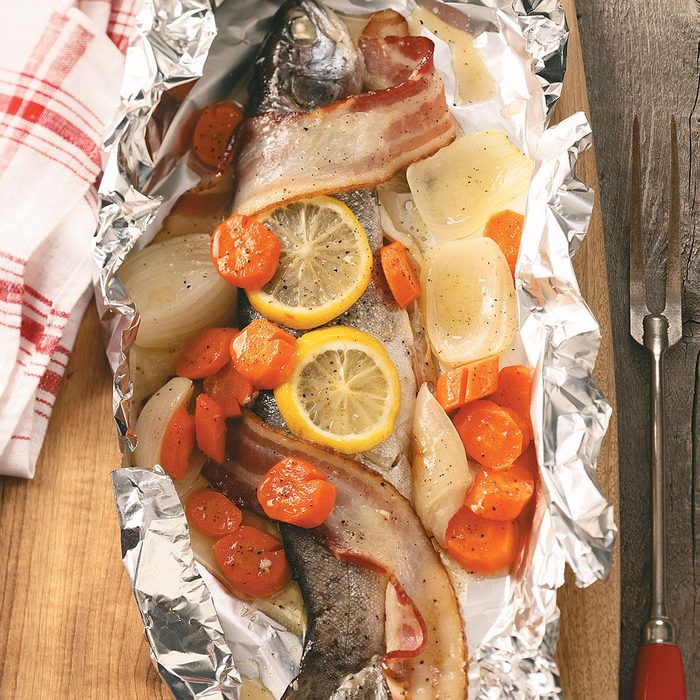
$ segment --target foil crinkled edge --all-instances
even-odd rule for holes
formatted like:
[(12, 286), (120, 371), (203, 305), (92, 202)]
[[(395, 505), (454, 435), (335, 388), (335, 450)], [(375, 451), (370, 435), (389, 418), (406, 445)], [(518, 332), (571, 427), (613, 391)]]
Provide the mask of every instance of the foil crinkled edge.
[[(590, 144), (590, 130), (583, 115), (575, 115), (545, 133), (537, 144), (535, 172), (530, 190), (523, 246), (535, 254), (521, 257), (517, 273), (523, 338), (531, 352), (541, 413), (535, 427), (547, 500), (538, 505), (528, 559), (523, 575), (513, 582), (511, 597), (475, 652), (469, 676), (477, 698), (549, 698), (561, 696), (555, 651), (559, 617), (555, 589), (563, 583), (564, 562), (570, 563), (581, 586), (608, 575), (615, 531), (611, 507), (601, 495), (595, 480), (595, 462), (611, 410), (590, 377), (599, 342), (599, 330), (578, 289), (570, 258), (584, 237), (592, 209), (592, 192), (574, 175), (577, 156)], [(201, 75), (216, 32), (214, 9), (207, 0), (144, 0), (127, 55), (120, 111), (104, 144), (108, 159), (100, 191), (99, 225), (95, 236), (95, 296), (107, 343), (107, 355), (114, 374), (113, 406), (120, 447), (125, 454), (134, 449), (136, 438), (128, 414), (132, 393), (126, 354), (136, 335), (139, 315), (114, 273), (132, 248), (144, 244), (143, 235), (158, 214), (161, 200), (148, 185), (155, 166), (145, 144), (146, 125), (164, 90)], [(176, 698), (237, 698), (240, 680), (235, 663), (243, 669), (252, 639), (228, 645), (213, 606), (216, 599), (193, 563), (186, 522), (170, 480), (161, 472), (124, 468), (113, 473), (112, 479), (122, 532), (123, 558), (141, 611), (154, 662)], [(527, 46), (548, 117), (561, 93), (568, 35), (564, 13), (557, 0), (479, 0), (468, 5), (489, 8), (514, 21)], [(413, 0), (335, 0), (368, 12), (390, 6), (405, 10)], [(270, 14), (274, 1), (263, 0), (258, 4), (238, 3), (250, 26)], [(292, 649), (283, 635), (274, 637), (278, 648)]]
[(581, 153), (591, 146), (591, 129), (583, 113), (577, 113), (545, 131), (538, 143), (516, 276), (522, 340), (530, 365), (536, 368), (533, 385), (541, 411), (533, 421), (545, 499), (539, 502), (534, 518), (529, 565), (514, 584), (516, 589), (498, 619), (515, 620), (514, 625), (486, 638), (475, 654), (479, 677), (477, 699), (563, 698), (555, 655), (560, 623), (555, 591), (563, 584), (565, 563), (573, 569), (578, 587), (584, 587), (607, 577), (612, 564), (612, 551), (617, 531), (612, 504), (605, 499), (595, 477), (595, 465), (612, 410), (591, 376), (600, 343), (599, 326), (581, 295), (570, 259), (584, 238), (593, 207), (593, 192), (576, 176), (575, 165)]
[[(161, 201), (140, 192), (154, 167), (145, 142), (145, 127), (164, 90), (201, 75), (216, 29), (211, 4), (206, 0), (144, 0), (135, 20), (135, 26), (126, 57), (120, 109), (103, 144), (108, 160), (99, 190), (100, 208), (94, 250), (96, 269), (94, 280), (96, 305), (105, 337), (107, 357), (114, 374), (113, 407), (120, 449), (124, 454), (134, 449), (136, 441), (129, 418), (129, 405), (132, 391), (126, 354), (137, 333), (138, 317), (135, 306), (114, 274), (154, 217)], [(111, 478), (120, 527), (123, 560), (144, 625), (144, 630), (154, 664), (176, 699), (238, 700), (241, 681), (210, 594), (195, 564), (184, 513), (172, 481), (158, 467), (153, 471), (124, 467), (113, 472)]]
[(213, 700), (237, 700), (241, 679), (234, 665), (210, 592), (199, 574), (190, 545), (189, 536), (179, 498), (172, 482), (161, 469), (123, 468), (112, 473), (112, 483), (119, 519), (123, 562), (131, 580), (154, 663), (176, 698), (207, 698)]

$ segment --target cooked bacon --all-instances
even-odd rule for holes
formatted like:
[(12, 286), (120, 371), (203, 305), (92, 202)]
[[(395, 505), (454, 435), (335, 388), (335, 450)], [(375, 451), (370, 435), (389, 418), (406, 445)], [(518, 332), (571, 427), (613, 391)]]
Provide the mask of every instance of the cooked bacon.
[(420, 60), (422, 48), (415, 41), (415, 37), (392, 37), (385, 38), (365, 38), (360, 40), (360, 46), (364, 59), (366, 70), (365, 87), (370, 90), (383, 90), (408, 80), (415, 69), (416, 62)]
[(413, 650), (422, 649), (426, 641), (421, 619), (417, 616), (413, 605), (403, 591), (394, 585), (388, 585), (386, 592), (385, 617), (386, 647), (388, 651)]
[[(256, 487), (263, 473), (283, 457), (294, 456), (312, 462), (336, 488), (336, 505), (322, 526), (311, 531), (338, 558), (353, 561), (383, 574), (393, 585), (396, 595), (394, 619), (404, 620), (406, 626), (389, 633), (389, 650), (384, 659), (384, 671), (394, 682), (411, 689), (411, 698), (422, 699), (462, 700), (466, 694), (466, 649), (456, 598), (443, 565), (408, 502), (381, 476), (346, 457), (327, 451), (269, 426), (247, 411), (230, 445), (230, 459), (222, 466), (209, 462), (202, 471), (210, 483), (240, 505), (261, 512), (256, 498)], [(405, 605), (411, 607), (413, 615), (406, 615)]]
[(361, 34), (361, 39), (370, 38), (383, 38), (391, 36), (394, 37), (398, 36), (403, 37), (408, 36), (409, 32), (408, 23), (405, 17), (391, 8), (373, 13), (364, 28)]
[(237, 213), (252, 214), (275, 205), (312, 195), (334, 193), (370, 187), (387, 180), (414, 161), (427, 157), (455, 139), (455, 127), (446, 105), (442, 81), (433, 64), (433, 43), (425, 37), (391, 37), (381, 40), (394, 46), (395, 54), (404, 58), (414, 56), (416, 61), (409, 78), (387, 89), (357, 95), (305, 113), (279, 114), (266, 113), (251, 118), (242, 126), (234, 208)]

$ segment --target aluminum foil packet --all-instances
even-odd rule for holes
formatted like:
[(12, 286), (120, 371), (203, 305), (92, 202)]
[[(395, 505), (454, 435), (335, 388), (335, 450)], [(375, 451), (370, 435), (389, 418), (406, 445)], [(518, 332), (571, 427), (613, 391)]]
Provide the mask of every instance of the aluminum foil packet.
[[(454, 106), (455, 81), (447, 45), (424, 29), (436, 45), (435, 62), (442, 74), (451, 111), (464, 132), (500, 127), (535, 162), (516, 277), (521, 329), (514, 353), (534, 368), (535, 430), (542, 484), (529, 543), (516, 574), (494, 578), (471, 577), (446, 561), (460, 602), (470, 653), (469, 698), (554, 698), (562, 696), (555, 656), (559, 619), (555, 596), (568, 562), (582, 587), (608, 576), (616, 531), (612, 506), (601, 493), (595, 478), (596, 458), (607, 427), (611, 409), (590, 376), (600, 341), (599, 329), (579, 291), (570, 259), (587, 231), (594, 195), (575, 175), (576, 159), (591, 143), (590, 127), (580, 113), (547, 130), (547, 120), (560, 94), (566, 60), (567, 26), (559, 0), (475, 0), (449, 3), (469, 18), (475, 46), (496, 83), (495, 95), (484, 104)], [(121, 108), (105, 142), (108, 160), (100, 190), (101, 207), (95, 247), (95, 295), (106, 338), (108, 358), (114, 373), (114, 415), (125, 464), (138, 439), (130, 418), (131, 385), (127, 354), (138, 327), (138, 313), (115, 274), (129, 251), (147, 245), (177, 197), (197, 182), (198, 176), (182, 156), (198, 110), (215, 100), (244, 94), (250, 67), (279, 0), (144, 0), (127, 54)], [(193, 558), (185, 518), (171, 481), (156, 464), (153, 471), (124, 467), (111, 475), (122, 536), (123, 557), (144, 622), (153, 660), (176, 698), (241, 698), (241, 675), (259, 679), (277, 699), (297, 673), (302, 640), (234, 597)], [(180, 107), (155, 154), (147, 146), (148, 125), (165, 91), (196, 78), (200, 78)], [(339, 13), (357, 14), (392, 8), (406, 14), (415, 6), (414, 0), (326, 0)]]

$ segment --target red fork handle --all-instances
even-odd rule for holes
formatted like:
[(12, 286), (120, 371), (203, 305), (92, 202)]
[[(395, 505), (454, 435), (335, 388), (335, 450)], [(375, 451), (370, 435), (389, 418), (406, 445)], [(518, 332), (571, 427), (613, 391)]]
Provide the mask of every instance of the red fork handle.
[(637, 651), (634, 684), (633, 700), (686, 700), (686, 693), (682, 658), (678, 646), (671, 643), (649, 643), (641, 645)]

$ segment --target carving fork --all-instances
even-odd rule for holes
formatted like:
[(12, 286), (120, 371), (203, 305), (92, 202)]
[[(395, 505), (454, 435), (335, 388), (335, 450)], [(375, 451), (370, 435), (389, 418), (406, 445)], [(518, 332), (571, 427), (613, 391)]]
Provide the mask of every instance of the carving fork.
[(650, 417), (651, 421), (652, 525), (651, 610), (642, 632), (642, 643), (637, 652), (633, 700), (685, 700), (686, 696), (682, 658), (675, 640), (675, 628), (668, 614), (665, 597), (665, 559), (664, 414), (664, 354), (667, 349), (679, 341), (682, 335), (681, 284), (679, 232), (680, 195), (676, 118), (671, 119), (670, 205), (668, 214), (667, 269), (664, 306), (662, 311), (652, 313), (648, 308), (645, 281), (644, 245), (641, 221), (641, 157), (639, 121), (636, 116), (633, 123), (632, 162), (630, 189), (630, 331), (633, 338), (649, 351), (651, 367)]

